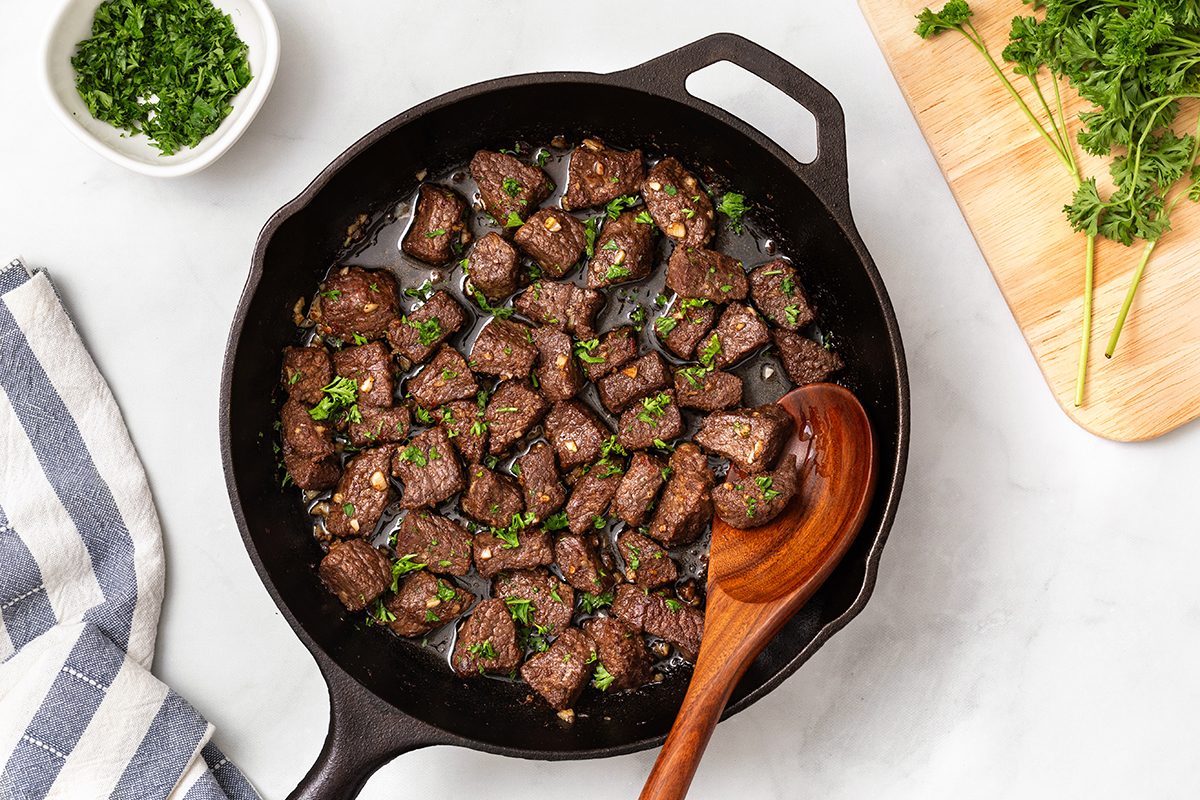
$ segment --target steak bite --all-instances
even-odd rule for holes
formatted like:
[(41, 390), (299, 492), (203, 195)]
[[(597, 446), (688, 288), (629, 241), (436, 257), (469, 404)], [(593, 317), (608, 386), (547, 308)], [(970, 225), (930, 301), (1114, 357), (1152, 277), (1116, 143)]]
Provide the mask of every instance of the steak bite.
[(670, 390), (645, 397), (634, 403), (622, 413), (618, 426), (618, 442), (628, 450), (642, 450), (653, 446), (656, 441), (667, 442), (681, 435), (683, 431), (683, 423), (679, 408)]
[(445, 264), (461, 250), (462, 235), (466, 228), (463, 217), (468, 204), (457, 192), (444, 187), (426, 183), (421, 185), (411, 224), (401, 243), (401, 248), (405, 254), (435, 266)]
[(466, 361), (459, 352), (447, 345), (443, 345), (431, 362), (418, 373), (407, 381), (406, 388), (420, 407), (430, 411), (449, 402), (474, 397), (478, 391), (479, 387), (471, 370)]
[(539, 328), (533, 332), (534, 342), (539, 351), (539, 361), (537, 371), (538, 382), (542, 395), (547, 401), (556, 402), (569, 399), (577, 394), (583, 386), (584, 378), (578, 362), (573, 352), (573, 340), (567, 333), (553, 328)]
[(452, 668), (461, 677), (470, 677), (482, 673), (505, 674), (513, 672), (520, 664), (522, 653), (517, 641), (517, 630), (504, 601), (499, 599), (489, 599), (481, 602), (459, 629), (451, 661)]
[(458, 302), (446, 291), (438, 291), (412, 312), (392, 322), (387, 328), (387, 337), (396, 353), (413, 364), (424, 363), (442, 342), (461, 329), (466, 321), (466, 314)]
[(668, 261), (666, 285), (679, 296), (703, 299), (719, 304), (734, 300), (743, 300), (748, 294), (748, 282), (741, 262), (716, 251), (680, 246), (676, 246)]
[(515, 292), (518, 284), (518, 255), (516, 249), (496, 232), (490, 232), (475, 244), (467, 261), (467, 268), (471, 283), (477, 289), (491, 302), (497, 302)]
[(554, 709), (564, 711), (572, 707), (579, 697), (592, 675), (595, 656), (595, 646), (591, 638), (578, 629), (570, 628), (563, 632), (547, 651), (531, 656), (521, 669), (521, 677)]
[(774, 341), (780, 355), (785, 371), (796, 386), (827, 381), (831, 375), (844, 367), (844, 362), (838, 354), (798, 334), (788, 331), (779, 330), (774, 332)]
[(561, 202), (563, 208), (570, 210), (603, 205), (620, 196), (637, 194), (644, 177), (644, 168), (641, 150), (635, 150), (626, 152), (609, 149), (596, 139), (585, 139), (582, 146), (572, 151), (568, 166), (568, 185)]
[(321, 334), (345, 340), (353, 340), (355, 334), (368, 339), (382, 338), (391, 322), (400, 314), (395, 280), (391, 273), (384, 270), (369, 271), (356, 267), (342, 267), (333, 273), (322, 283), (310, 309), (310, 316)]
[(756, 473), (771, 468), (795, 427), (792, 416), (778, 404), (768, 404), (750, 409), (738, 409), (713, 413), (704, 419), (694, 439), (696, 443), (710, 452), (725, 457), (744, 472)]
[(797, 491), (798, 477), (795, 459), (791, 454), (784, 456), (775, 470), (761, 473), (731, 475), (712, 492), (716, 514), (731, 527), (741, 529), (755, 528), (769, 523), (783, 511)]
[(547, 198), (553, 189), (553, 184), (544, 171), (537, 167), (526, 164), (511, 155), (483, 150), (476, 152), (470, 163), (469, 171), (478, 185), (480, 196), (486, 210), (500, 225), (506, 225), (513, 214), (523, 221), (542, 202)]
[(702, 640), (704, 618), (702, 612), (673, 598), (664, 597), (658, 594), (647, 594), (635, 586), (627, 584), (618, 587), (612, 609), (616, 616), (638, 630), (662, 638), (674, 646), (685, 659), (694, 662)]
[(596, 381), (628, 363), (637, 357), (637, 334), (631, 326), (622, 326), (607, 332), (600, 337), (580, 341), (577, 350), (588, 380)]
[(337, 460), (333, 440), (333, 427), (331, 421), (314, 421), (305, 405), (294, 397), (285, 402), (281, 410), (281, 428), (284, 462), (288, 473), (300, 488), (308, 490), (321, 490), (333, 486), (338, 480), (341, 470)]
[(520, 482), (524, 491), (526, 510), (533, 515), (533, 522), (541, 522), (561, 508), (566, 501), (566, 491), (560, 479), (555, 463), (554, 450), (544, 442), (538, 442), (532, 446), (528, 452), (516, 460)]
[(365, 345), (344, 348), (334, 353), (333, 360), (334, 369), (338, 377), (354, 380), (358, 389), (357, 400), (360, 406), (374, 406), (383, 407), (392, 406), (394, 399), (395, 383), (392, 371), (390, 354), (385, 346), (380, 342), (373, 342)]
[(436, 426), (420, 434), (406, 448), (397, 448), (392, 468), (394, 474), (402, 482), (404, 490), (401, 500), (401, 507), (410, 509), (432, 506), (448, 499), (463, 489), (463, 478), (461, 466), (445, 431)]
[(654, 252), (651, 223), (648, 217), (644, 223), (637, 220), (641, 215), (625, 210), (617, 218), (606, 221), (598, 236), (594, 254), (588, 263), (587, 284), (589, 288), (597, 289), (621, 283), (640, 280), (650, 275), (654, 262)]
[(608, 427), (596, 417), (595, 413), (576, 399), (555, 403), (544, 420), (546, 438), (555, 451), (560, 469), (566, 472), (578, 466), (600, 460), (602, 449), (610, 434)]
[(700, 537), (712, 519), (713, 509), (711, 494), (714, 480), (705, 458), (696, 446), (690, 443), (680, 444), (669, 461), (670, 474), (648, 529), (648, 535), (669, 547), (690, 543)]
[(711, 412), (740, 405), (742, 401), (743, 385), (741, 378), (731, 373), (684, 368), (676, 371), (674, 381), (677, 400), (681, 408), (688, 408)]
[(499, 530), (505, 536), (498, 536), (496, 531), (478, 532), (473, 539), (473, 555), (476, 568), (481, 576), (489, 579), (504, 570), (528, 569), (551, 564), (553, 560), (553, 552), (550, 538), (542, 529), (511, 527)]
[(770, 342), (770, 334), (766, 325), (752, 307), (739, 303), (730, 303), (724, 310), (713, 334), (719, 343), (719, 348), (716, 353), (715, 366), (721, 368), (734, 364), (749, 354)]
[(461, 499), (461, 506), (463, 513), (478, 521), (496, 528), (502, 528), (511, 524), (513, 517), (521, 513), (524, 507), (522, 492), (515, 479), (500, 474), (477, 463), (468, 469), (468, 486)]
[(685, 247), (702, 247), (710, 241), (715, 231), (713, 206), (710, 198), (694, 176), (684, 168), (680, 162), (672, 157), (666, 157), (651, 168), (642, 186), (642, 194), (649, 212), (658, 228), (674, 241)]
[(385, 407), (369, 406), (360, 406), (361, 421), (349, 423), (348, 434), (353, 446), (359, 448), (385, 443), (400, 443), (406, 439), (410, 428), (410, 413), (406, 406)]
[(651, 351), (601, 379), (596, 383), (601, 404), (611, 413), (618, 414), (635, 401), (666, 388), (671, 384), (671, 378), (665, 363), (657, 352)]
[(392, 495), (388, 474), (394, 448), (385, 445), (362, 451), (348, 461), (337, 487), (331, 498), (330, 509), (326, 519), (326, 527), (331, 534), (343, 538), (372, 535)]
[(534, 259), (546, 274), (556, 277), (562, 277), (578, 263), (584, 252), (587, 241), (584, 225), (568, 213), (552, 209), (542, 209), (530, 216), (524, 225), (520, 226), (514, 235), (514, 241), (522, 251)]
[(625, 575), (628, 580), (646, 588), (653, 588), (674, 583), (678, 576), (678, 570), (674, 561), (665, 550), (655, 541), (632, 530), (626, 529), (618, 536), (617, 546), (625, 565)]
[(521, 608), (528, 600), (528, 619), (530, 625), (544, 627), (546, 635), (557, 636), (570, 625), (574, 604), (574, 592), (571, 586), (564, 583), (544, 568), (520, 569), (499, 574), (494, 581), (493, 596), (504, 600), (518, 617), (526, 617), (525, 612)]
[(393, 632), (400, 636), (409, 637), (423, 636), (449, 622), (463, 613), (474, 600), (474, 595), (449, 581), (435, 576), (424, 570), (410, 574), (399, 581), (396, 593), (386, 601), (385, 608), (394, 618), (387, 623)]
[(394, 547), (397, 553), (414, 556), (417, 562), (426, 564), (429, 572), (462, 576), (469, 571), (471, 564), (471, 537), (467, 530), (457, 523), (447, 518), (423, 509), (415, 509), (408, 512), (396, 532)]
[(485, 454), (488, 437), (487, 423), (483, 419), (483, 411), (477, 402), (470, 400), (458, 400), (445, 405), (435, 415), (438, 426), (444, 430), (465, 462), (471, 464), (481, 462)]
[(640, 633), (626, 623), (614, 617), (598, 617), (583, 623), (583, 630), (590, 636), (596, 645), (598, 660), (596, 673), (602, 666), (611, 679), (606, 685), (599, 680), (596, 685), (602, 691), (617, 692), (636, 688), (650, 682), (652, 675), (650, 654)]
[(310, 406), (318, 404), (324, 397), (323, 388), (332, 381), (333, 374), (332, 365), (328, 352), (322, 345), (304, 347), (285, 347), (283, 354), (282, 385), (290, 397)]
[(606, 514), (620, 482), (622, 473), (620, 467), (600, 461), (577, 481), (572, 488), (566, 507), (569, 528), (572, 533), (580, 534), (595, 529), (599, 520), (601, 527), (606, 520)]
[(716, 307), (710, 300), (677, 298), (671, 311), (658, 319), (655, 323), (655, 330), (665, 347), (679, 358), (690, 359), (695, 352), (697, 344), (701, 341), (712, 327), (716, 318)]
[(502, 382), (492, 395), (486, 409), (485, 418), (489, 431), (489, 441), (488, 452), (492, 455), (500, 455), (506, 452), (518, 441), (528, 434), (533, 427), (539, 423), (549, 408), (547, 401), (527, 381), (513, 379)]
[(386, 555), (361, 538), (334, 541), (318, 566), (318, 574), (325, 587), (338, 598), (349, 611), (360, 611), (377, 598), (388, 588), (392, 579), (391, 565)]
[(594, 338), (595, 318), (606, 302), (603, 293), (595, 290), (582, 288), (568, 282), (537, 281), (514, 299), (514, 308), (537, 325), (554, 327), (572, 334), (581, 339)]
[(533, 343), (531, 329), (527, 326), (516, 321), (493, 318), (479, 333), (474, 343), (469, 360), (471, 368), (477, 372), (507, 379), (517, 377), (526, 378), (532, 371), (538, 352)]
[(566, 580), (575, 588), (584, 592), (599, 595), (614, 583), (614, 577), (602, 565), (596, 546), (588, 537), (574, 534), (566, 534), (558, 537), (554, 547), (555, 561)]
[(638, 527), (645, 523), (653, 506), (659, 490), (666, 479), (667, 469), (663, 460), (639, 451), (632, 456), (628, 470), (622, 478), (612, 504), (612, 513), (631, 527)]
[(795, 268), (788, 262), (777, 259), (755, 268), (750, 274), (750, 298), (759, 311), (776, 326), (789, 330), (797, 330), (815, 321), (815, 313), (811, 306), (807, 295), (798, 280)]

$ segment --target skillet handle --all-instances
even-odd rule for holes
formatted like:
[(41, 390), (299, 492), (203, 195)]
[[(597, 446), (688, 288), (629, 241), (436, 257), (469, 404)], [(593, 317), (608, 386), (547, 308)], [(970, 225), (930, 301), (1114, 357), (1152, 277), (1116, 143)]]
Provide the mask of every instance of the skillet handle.
[(353, 800), (376, 770), (398, 755), (435, 744), (448, 743), (448, 738), (432, 727), (405, 715), (377, 698), (338, 668), (320, 651), (314, 654), (327, 685), (331, 704), (329, 731), (318, 759), (298, 786), (288, 796), (289, 800)]
[(776, 87), (812, 113), (817, 125), (817, 157), (810, 163), (796, 166), (810, 186), (843, 222), (851, 223), (848, 185), (845, 120), (841, 105), (831, 92), (793, 64), (750, 40), (732, 33), (716, 33), (632, 68), (611, 74), (613, 78), (624, 83), (672, 98), (729, 121), (734, 118), (729, 113), (689, 93), (686, 87), (687, 77), (703, 68), (722, 61), (731, 62)]

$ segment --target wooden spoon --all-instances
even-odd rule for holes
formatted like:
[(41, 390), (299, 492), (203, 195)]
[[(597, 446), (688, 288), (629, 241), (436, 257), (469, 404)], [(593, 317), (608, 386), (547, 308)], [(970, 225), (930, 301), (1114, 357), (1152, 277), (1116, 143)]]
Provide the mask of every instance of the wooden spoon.
[(708, 570), (708, 588), (703, 637), (694, 672), (678, 716), (640, 796), (641, 800), (678, 800), (685, 797), (704, 750), (735, 685), (757, 655), (823, 583), (852, 543), (870, 506), (877, 472), (877, 455), (869, 421), (861, 404), (847, 389), (823, 382), (796, 389), (778, 401), (795, 418), (797, 431), (783, 451), (794, 455), (802, 472), (797, 494), (782, 514), (766, 526), (747, 530), (734, 529), (715, 518)]

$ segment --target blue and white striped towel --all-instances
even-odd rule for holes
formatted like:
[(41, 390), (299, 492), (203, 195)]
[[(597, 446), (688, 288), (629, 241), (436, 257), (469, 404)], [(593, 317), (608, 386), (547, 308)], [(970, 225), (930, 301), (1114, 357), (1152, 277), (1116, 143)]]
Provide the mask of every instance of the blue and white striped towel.
[(258, 798), (253, 788), (210, 740), (214, 729), (194, 708), (150, 673), (163, 590), (164, 564), (160, 528), (145, 476), (114, 399), (44, 273), (31, 273), (18, 261), (0, 267), (0, 799), (81, 798)]

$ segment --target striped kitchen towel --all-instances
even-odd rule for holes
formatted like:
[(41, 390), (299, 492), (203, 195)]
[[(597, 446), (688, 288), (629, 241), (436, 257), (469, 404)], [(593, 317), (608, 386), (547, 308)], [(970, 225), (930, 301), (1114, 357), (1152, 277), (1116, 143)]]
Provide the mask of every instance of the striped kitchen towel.
[(163, 593), (164, 561), (160, 528), (145, 476), (111, 392), (87, 352), (45, 273), (31, 273), (18, 260), (0, 268), (0, 800), (47, 798), (257, 798), (257, 793), (211, 741), (213, 726), (150, 672)]

